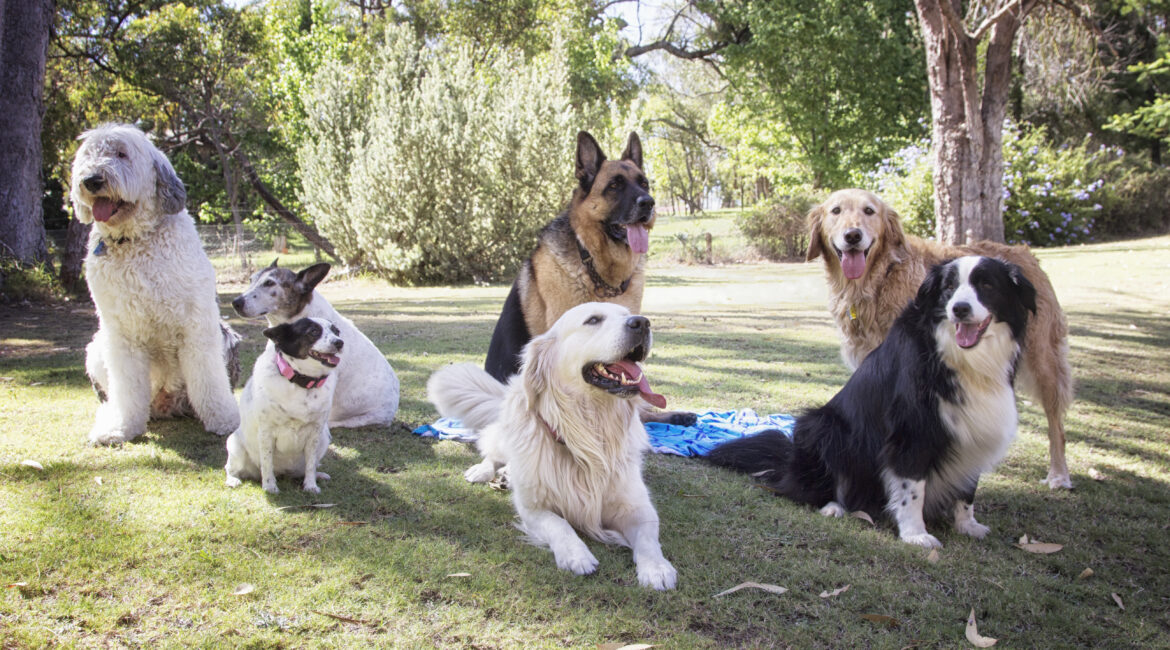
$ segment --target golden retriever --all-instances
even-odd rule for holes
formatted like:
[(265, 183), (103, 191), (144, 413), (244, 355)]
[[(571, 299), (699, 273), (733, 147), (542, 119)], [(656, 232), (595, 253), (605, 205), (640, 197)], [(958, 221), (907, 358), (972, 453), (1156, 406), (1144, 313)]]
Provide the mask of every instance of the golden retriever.
[(594, 572), (599, 562), (573, 529), (602, 542), (624, 545), (632, 549), (639, 584), (661, 590), (675, 588), (677, 572), (663, 555), (659, 543), (659, 520), (642, 477), (642, 457), (650, 446), (638, 413), (639, 396), (662, 408), (666, 400), (651, 391), (638, 363), (646, 358), (651, 344), (650, 322), (619, 304), (592, 302), (569, 308), (547, 332), (536, 337), (524, 348), (520, 373), (504, 385), (473, 364), (450, 365), (438, 371), (428, 380), (428, 396), (442, 415), (455, 417), (481, 431), (478, 446), (485, 460), (465, 471), (469, 482), (488, 482), (505, 463), (521, 528), (531, 543), (551, 548), (558, 567), (582, 576)]
[(1037, 314), (1028, 321), (1023, 356), (1017, 375), (1018, 386), (1041, 401), (1048, 421), (1050, 465), (1045, 482), (1050, 488), (1072, 487), (1065, 456), (1064, 415), (1073, 398), (1072, 376), (1068, 361), (1067, 323), (1051, 283), (1028, 248), (983, 241), (963, 246), (952, 246), (906, 234), (895, 211), (874, 194), (860, 189), (844, 189), (834, 192), (808, 214), (809, 243), (807, 261), (823, 257), (829, 288), (829, 308), (841, 335), (841, 353), (846, 364), (855, 369), (866, 356), (882, 342), (896, 318), (915, 295), (931, 267), (947, 259), (973, 254), (992, 257), (1017, 264), (1036, 289)]

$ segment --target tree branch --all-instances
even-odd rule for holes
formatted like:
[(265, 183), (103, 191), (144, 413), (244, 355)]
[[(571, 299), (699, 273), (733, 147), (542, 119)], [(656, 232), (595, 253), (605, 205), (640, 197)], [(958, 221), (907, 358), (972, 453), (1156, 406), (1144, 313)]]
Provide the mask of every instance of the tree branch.
[(992, 27), (997, 23), (1006, 15), (1014, 10), (1018, 10), (1017, 19), (1022, 19), (1023, 17), (1031, 7), (1024, 8), (1023, 4), (1023, 0), (1012, 0), (986, 19), (983, 22), (970, 37), (977, 42), (981, 40)]

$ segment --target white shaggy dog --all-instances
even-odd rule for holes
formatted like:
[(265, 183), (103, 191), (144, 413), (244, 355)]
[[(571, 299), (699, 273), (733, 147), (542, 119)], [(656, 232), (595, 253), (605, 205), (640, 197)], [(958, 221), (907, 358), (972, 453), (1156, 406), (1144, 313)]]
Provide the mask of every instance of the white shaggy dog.
[(631, 547), (640, 584), (660, 590), (675, 588), (677, 572), (662, 554), (659, 542), (659, 520), (642, 477), (642, 456), (649, 447), (646, 432), (638, 416), (638, 396), (663, 408), (665, 399), (651, 392), (638, 364), (648, 354), (651, 343), (649, 321), (616, 304), (592, 302), (579, 305), (565, 312), (548, 332), (533, 339), (524, 349), (521, 371), (505, 386), (473, 364), (452, 365), (435, 372), (428, 382), (428, 397), (444, 416), (455, 416), (482, 432), (478, 444), (485, 460), (466, 471), (465, 478), (472, 482), (489, 482), (501, 466), (507, 464), (514, 503), (529, 542), (551, 548), (558, 567), (580, 575), (592, 573), (599, 563), (573, 528), (599, 541)]
[(133, 125), (107, 124), (84, 133), (72, 167), (71, 197), (78, 220), (93, 224), (85, 266), (86, 277), (99, 319), (99, 329), (87, 349), (86, 369), (100, 394), (109, 398), (100, 405), (88, 439), (94, 444), (117, 444), (144, 434), (153, 406), (158, 416), (184, 411), (187, 403), (209, 431), (225, 436), (239, 425), (239, 416), (224, 360), (238, 338), (221, 324), (213, 270), (185, 207), (186, 190), (166, 157)]
[(304, 318), (291, 323), (285, 323), (264, 330), (264, 335), (270, 339), (241, 395), (242, 424), (227, 440), (226, 486), (236, 487), (245, 479), (260, 479), (263, 489), (274, 494), (279, 492), (275, 477), (280, 473), (303, 478), (303, 490), (319, 494), (318, 479), (327, 480), (329, 475), (316, 471), (318, 464), (328, 450), (331, 439), (328, 421), (338, 381), (331, 378), (342, 359), (343, 342), (338, 328), (328, 320), (319, 318)]
[(233, 300), (232, 305), (239, 315), (250, 318), (265, 316), (270, 327), (305, 317), (326, 318), (337, 326), (348, 347), (338, 369), (338, 389), (335, 393), (330, 425), (348, 428), (374, 425), (389, 425), (395, 417), (399, 401), (399, 380), (387, 360), (371, 341), (359, 331), (352, 321), (339, 314), (315, 288), (329, 272), (330, 265), (323, 263), (313, 265), (297, 273), (278, 267), (275, 259), (272, 264), (256, 273), (248, 290)]

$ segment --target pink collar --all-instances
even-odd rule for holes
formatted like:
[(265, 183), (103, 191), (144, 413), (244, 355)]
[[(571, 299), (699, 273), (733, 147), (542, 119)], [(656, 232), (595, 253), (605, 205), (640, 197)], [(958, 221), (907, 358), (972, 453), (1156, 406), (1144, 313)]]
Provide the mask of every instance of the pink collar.
[(282, 353), (276, 349), (276, 365), (279, 373), (291, 382), (306, 389), (310, 389), (319, 387), (325, 384), (329, 376), (328, 374), (320, 377), (311, 377), (297, 372), (284, 358)]

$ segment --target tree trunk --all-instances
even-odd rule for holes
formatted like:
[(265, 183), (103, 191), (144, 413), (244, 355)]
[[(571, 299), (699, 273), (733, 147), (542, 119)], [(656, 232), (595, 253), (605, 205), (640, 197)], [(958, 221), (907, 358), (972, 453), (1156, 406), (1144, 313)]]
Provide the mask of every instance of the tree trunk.
[[(936, 212), (936, 235), (940, 241), (954, 244), (963, 243), (969, 238), (1003, 242), (1003, 165), (1002, 136), (1011, 80), (1011, 47), (1023, 17), (1035, 1), (1013, 0), (970, 35), (958, 15), (962, 4), (957, 0), (915, 0), (927, 58), (927, 72), (931, 95), (933, 149), (935, 158), (934, 193)], [(979, 42), (985, 34), (990, 34), (982, 78), (979, 73)]]
[(61, 282), (66, 291), (74, 295), (84, 294), (86, 288), (81, 281), (81, 274), (87, 249), (89, 235), (91, 228), (91, 224), (83, 224), (75, 219), (70, 219), (67, 229), (65, 249), (61, 264), (59, 276)]
[(0, 94), (0, 255), (10, 255), (24, 262), (49, 262), (43, 218), (42, 197), (43, 190), (41, 138), (45, 65), (54, 9), (52, 0), (0, 0), (0, 86), (3, 90)]

